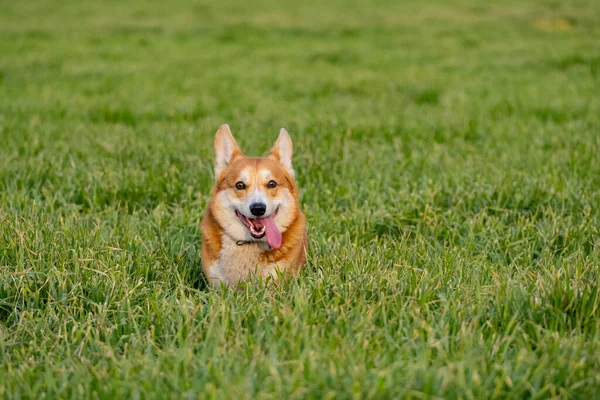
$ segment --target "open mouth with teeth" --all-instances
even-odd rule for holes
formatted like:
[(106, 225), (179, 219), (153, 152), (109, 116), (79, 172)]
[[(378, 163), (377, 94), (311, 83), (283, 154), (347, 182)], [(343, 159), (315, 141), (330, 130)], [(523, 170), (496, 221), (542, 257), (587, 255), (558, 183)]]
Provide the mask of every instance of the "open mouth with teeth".
[(281, 246), (282, 240), (282, 235), (281, 233), (275, 224), (274, 219), (278, 210), (277, 210), (270, 215), (266, 217), (249, 218), (242, 214), (236, 210), (236, 214), (239, 219), (246, 227), (249, 231), (250, 235), (255, 239), (260, 239), (266, 236), (267, 237), (267, 241), (271, 247), (277, 249)]

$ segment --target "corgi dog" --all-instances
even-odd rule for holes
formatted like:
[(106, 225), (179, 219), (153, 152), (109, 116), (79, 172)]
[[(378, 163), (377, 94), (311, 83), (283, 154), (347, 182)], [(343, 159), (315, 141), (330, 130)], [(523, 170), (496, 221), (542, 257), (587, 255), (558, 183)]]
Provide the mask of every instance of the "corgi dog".
[(307, 240), (305, 216), (300, 209), (292, 161), (293, 143), (287, 131), (283, 129), (267, 157), (250, 157), (243, 154), (236, 142), (228, 125), (223, 125), (217, 131), (214, 142), (215, 154), (215, 185), (201, 225), (202, 237), (202, 265), (204, 273), (211, 285), (235, 285), (252, 277), (277, 280), (278, 271), (285, 275), (296, 275), (305, 262), (307, 255)]

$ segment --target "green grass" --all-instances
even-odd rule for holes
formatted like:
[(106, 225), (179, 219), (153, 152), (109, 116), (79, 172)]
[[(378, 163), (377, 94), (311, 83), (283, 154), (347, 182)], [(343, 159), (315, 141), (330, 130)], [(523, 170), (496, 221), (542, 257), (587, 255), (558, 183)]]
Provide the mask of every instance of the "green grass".
[[(600, 3), (593, 1), (470, 1), (358, 2), (178, 2), (80, 2), (0, 1), (0, 398), (399, 398), (600, 398)], [(295, 139), (295, 166), (310, 227), (310, 261), (298, 280), (274, 289), (252, 284), (243, 290), (207, 290), (201, 272), (199, 223), (212, 186), (212, 137), (221, 123), (229, 123), (241, 146), (252, 155), (266, 152), (284, 125)]]

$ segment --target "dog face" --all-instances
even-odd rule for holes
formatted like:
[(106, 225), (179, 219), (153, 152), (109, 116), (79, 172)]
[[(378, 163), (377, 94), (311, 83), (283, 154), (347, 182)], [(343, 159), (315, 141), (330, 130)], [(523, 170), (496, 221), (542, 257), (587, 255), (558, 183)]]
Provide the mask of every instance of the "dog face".
[(216, 185), (212, 205), (212, 210), (218, 223), (228, 235), (237, 241), (265, 241), (273, 248), (280, 248), (282, 241), (282, 234), (294, 219), (298, 211), (297, 192), (291, 160), (293, 149), (291, 138), (285, 129), (281, 130), (278, 138), (268, 157), (247, 157), (240, 150), (227, 125), (223, 125), (218, 131), (215, 138), (215, 151), (216, 155), (215, 168)]

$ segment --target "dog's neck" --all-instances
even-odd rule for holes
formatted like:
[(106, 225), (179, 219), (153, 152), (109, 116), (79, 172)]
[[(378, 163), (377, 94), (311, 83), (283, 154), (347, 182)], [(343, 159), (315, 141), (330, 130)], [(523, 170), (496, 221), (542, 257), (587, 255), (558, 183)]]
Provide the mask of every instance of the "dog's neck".
[(249, 241), (239, 240), (237, 242), (236, 240), (236, 245), (240, 246), (245, 245), (250, 245), (254, 244), (258, 245), (262, 243), (262, 242), (247, 240)]
[(264, 251), (269, 251), (273, 249), (268, 243), (263, 241), (247, 240), (236, 240), (232, 237), (226, 234), (223, 237), (223, 245), (231, 244), (233, 243), (238, 246), (243, 247), (247, 247), (251, 248), (254, 247), (259, 250)]

